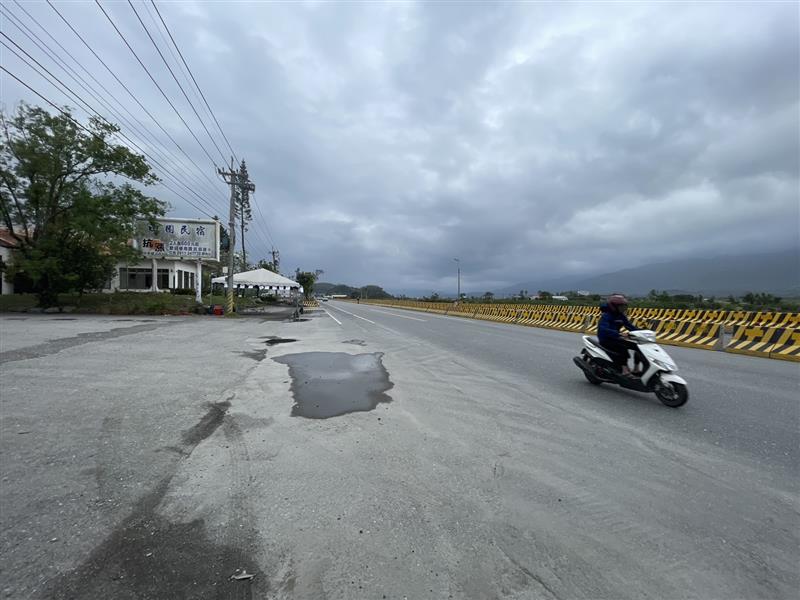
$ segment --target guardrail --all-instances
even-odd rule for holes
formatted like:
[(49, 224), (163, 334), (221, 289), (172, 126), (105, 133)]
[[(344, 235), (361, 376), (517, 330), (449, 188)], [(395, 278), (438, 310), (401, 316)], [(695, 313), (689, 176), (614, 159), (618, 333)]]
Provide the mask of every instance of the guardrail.
[[(800, 362), (800, 313), (653, 308), (631, 308), (627, 314), (632, 321), (655, 330), (659, 343), (710, 350), (718, 350), (761, 357)], [(600, 315), (599, 307), (589, 306), (496, 304), (448, 303), (421, 302), (405, 300), (361, 300), (361, 303), (413, 310), (437, 314), (582, 333), (595, 331)], [(728, 333), (732, 337), (725, 343)]]

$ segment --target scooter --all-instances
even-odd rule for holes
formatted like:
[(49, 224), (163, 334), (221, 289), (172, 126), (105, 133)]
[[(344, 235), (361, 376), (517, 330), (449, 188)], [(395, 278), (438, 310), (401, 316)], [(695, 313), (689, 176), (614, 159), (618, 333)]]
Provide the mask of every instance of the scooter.
[[(583, 372), (587, 380), (593, 384), (612, 383), (628, 389), (655, 394), (664, 405), (674, 408), (682, 407), (688, 400), (687, 382), (675, 373), (678, 369), (674, 361), (656, 342), (656, 333), (650, 330), (635, 330), (628, 333), (628, 340), (637, 344), (638, 352), (629, 351), (629, 363), (633, 362), (639, 373), (633, 376), (624, 376), (614, 364), (612, 359), (596, 338), (588, 336), (583, 336), (584, 347), (579, 356), (574, 357), (573, 361)], [(635, 354), (632, 361), (630, 354)]]

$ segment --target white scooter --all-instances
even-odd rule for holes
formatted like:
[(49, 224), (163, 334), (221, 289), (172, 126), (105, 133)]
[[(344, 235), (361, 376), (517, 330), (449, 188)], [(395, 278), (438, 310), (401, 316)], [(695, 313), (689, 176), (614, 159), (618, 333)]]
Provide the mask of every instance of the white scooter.
[[(677, 366), (671, 358), (656, 342), (655, 332), (648, 330), (637, 330), (629, 332), (628, 340), (638, 345), (638, 353), (629, 351), (629, 364), (638, 367), (640, 374), (633, 376), (623, 376), (614, 364), (612, 359), (596, 338), (583, 335), (584, 346), (580, 355), (573, 358), (574, 362), (583, 372), (589, 382), (596, 385), (603, 383), (614, 383), (626, 388), (638, 391), (655, 393), (662, 403), (673, 408), (683, 406), (688, 400), (687, 382), (676, 374)], [(646, 363), (642, 365), (639, 359), (643, 359)]]

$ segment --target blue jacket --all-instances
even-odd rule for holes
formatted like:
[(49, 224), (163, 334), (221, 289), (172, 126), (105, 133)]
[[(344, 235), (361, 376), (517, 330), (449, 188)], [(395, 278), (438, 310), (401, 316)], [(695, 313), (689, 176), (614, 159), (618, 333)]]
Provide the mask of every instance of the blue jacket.
[(624, 314), (613, 311), (605, 302), (600, 308), (602, 313), (599, 321), (597, 335), (598, 339), (601, 343), (607, 340), (615, 340), (621, 338), (620, 330), (623, 326), (630, 331), (638, 330), (627, 318)]

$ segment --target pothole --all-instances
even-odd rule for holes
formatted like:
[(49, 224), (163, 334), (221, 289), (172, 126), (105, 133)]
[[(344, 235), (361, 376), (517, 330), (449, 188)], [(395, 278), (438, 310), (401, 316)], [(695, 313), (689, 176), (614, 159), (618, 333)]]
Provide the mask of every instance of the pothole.
[(294, 399), (291, 415), (319, 420), (355, 412), (375, 410), (378, 404), (391, 402), (391, 397), (384, 393), (394, 387), (382, 362), (383, 353), (376, 353), (353, 355), (345, 353), (310, 352), (285, 355), (272, 359), (279, 363), (288, 365), (291, 379), (291, 389)]
[(356, 339), (352, 339), (350, 340), (346, 340), (341, 343), (345, 344), (349, 344), (361, 346), (365, 346), (367, 345), (365, 341), (364, 340)]

